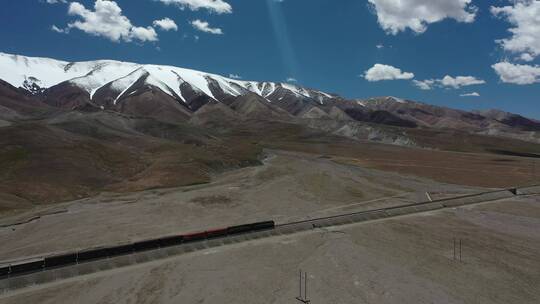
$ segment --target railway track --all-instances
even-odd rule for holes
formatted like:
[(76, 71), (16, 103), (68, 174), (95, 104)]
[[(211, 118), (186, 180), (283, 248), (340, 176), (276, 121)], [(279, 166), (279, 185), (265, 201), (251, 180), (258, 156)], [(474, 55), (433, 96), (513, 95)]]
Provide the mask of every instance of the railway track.
[(524, 195), (540, 195), (540, 186), (525, 187), (490, 191), (479, 193), (425, 202), (371, 210), (310, 219), (276, 225), (273, 221), (262, 222), (211, 230), (188, 234), (171, 236), (128, 244), (97, 248), (81, 251), (43, 257), (11, 263), (0, 263), (0, 293), (37, 284), (42, 284), (68, 278), (160, 259), (185, 253), (257, 239), (300, 232), (319, 228), (371, 221), (444, 209), (467, 205), (476, 204)]

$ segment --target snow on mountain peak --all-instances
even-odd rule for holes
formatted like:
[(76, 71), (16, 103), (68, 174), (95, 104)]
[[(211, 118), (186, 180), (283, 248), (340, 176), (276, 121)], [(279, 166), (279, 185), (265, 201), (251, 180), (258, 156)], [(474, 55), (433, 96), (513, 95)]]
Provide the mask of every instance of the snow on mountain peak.
[(260, 95), (266, 99), (280, 88), (289, 91), (296, 97), (313, 99), (322, 104), (325, 98), (332, 98), (332, 96), (323, 92), (308, 90), (291, 84), (267, 82), (243, 81), (203, 72), (178, 67), (133, 63), (110, 60), (101, 60), (81, 62), (68, 62), (46, 58), (30, 57), (0, 53), (0, 78), (14, 86), (26, 88), (34, 92), (52, 87), (61, 83), (66, 82), (79, 87), (87, 92), (91, 100), (99, 89), (110, 84), (112, 89), (118, 93), (117, 100), (140, 78), (146, 73), (146, 83), (157, 87), (174, 98), (178, 98), (186, 102), (180, 88), (182, 84), (188, 83), (194, 91), (203, 93), (211, 98), (216, 99), (211, 89), (211, 83), (218, 86), (226, 95), (237, 96), (250, 92)]
[(400, 98), (395, 97), (391, 96), (387, 97), (388, 102), (389, 101), (393, 101), (399, 103), (406, 103), (406, 101)]

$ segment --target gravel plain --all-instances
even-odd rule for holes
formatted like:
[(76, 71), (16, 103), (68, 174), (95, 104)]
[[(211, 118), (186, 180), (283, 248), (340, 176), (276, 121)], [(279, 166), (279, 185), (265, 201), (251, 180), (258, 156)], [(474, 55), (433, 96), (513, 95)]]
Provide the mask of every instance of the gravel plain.
[[(27, 288), (0, 295), (0, 303), (247, 303), (299, 303), (294, 299), (298, 294), (298, 270), (308, 272), (308, 298), (315, 303), (538, 303), (540, 299), (540, 271), (540, 199), (536, 196), (519, 198), (378, 221), (324, 229), (230, 245), (137, 265)], [(462, 240), (462, 257), (454, 259), (453, 238)]]

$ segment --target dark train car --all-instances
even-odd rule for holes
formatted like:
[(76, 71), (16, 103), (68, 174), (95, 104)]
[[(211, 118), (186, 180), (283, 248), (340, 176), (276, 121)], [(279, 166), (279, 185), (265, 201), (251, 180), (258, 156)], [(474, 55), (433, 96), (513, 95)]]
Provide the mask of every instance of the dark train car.
[(183, 235), (183, 242), (185, 243), (194, 242), (198, 241), (205, 240), (207, 236), (206, 232), (196, 232), (198, 233), (194, 233)]
[(8, 265), (9, 266), (4, 266), (0, 267), (0, 278), (2, 278), (8, 276), (10, 272), (10, 266)]
[(161, 247), (168, 247), (178, 245), (182, 243), (183, 241), (183, 236), (168, 236), (170, 237), (166, 237), (159, 239), (158, 240)]
[(229, 235), (233, 235), (237, 234), (246, 233), (250, 231), (252, 231), (252, 224), (246, 224), (244, 225), (232, 226), (227, 228), (227, 234)]
[(108, 252), (107, 248), (101, 248), (97, 249), (92, 249), (87, 251), (83, 251), (78, 253), (78, 262), (83, 262), (97, 259), (106, 258), (108, 257)]
[(258, 231), (272, 229), (276, 226), (274, 221), (266, 221), (264, 222), (259, 222), (255, 223), (236, 226), (232, 226), (227, 228), (227, 233), (230, 235), (245, 233), (254, 231)]
[(263, 230), (274, 229), (275, 227), (275, 222), (273, 221), (266, 221), (264, 222), (260, 222), (252, 224), (252, 229), (258, 231)]
[(44, 261), (43, 259), (39, 259), (31, 262), (27, 262), (19, 264), (12, 264), (10, 268), (11, 268), (10, 275), (14, 275), (28, 273), (39, 271), (43, 270), (44, 265)]
[(125, 244), (127, 245), (122, 245), (111, 247), (107, 249), (108, 256), (111, 257), (119, 256), (133, 253), (134, 252), (134, 248), (133, 244)]
[(76, 264), (77, 262), (77, 254), (75, 253), (71, 253), (69, 254), (65, 254), (56, 256), (46, 257), (44, 260), (44, 267), (48, 268), (51, 267), (58, 267), (67, 265)]
[(206, 231), (206, 238), (209, 239), (217, 238), (226, 236), (227, 234), (227, 228), (221, 228), (223, 229), (218, 229), (210, 230)]
[(145, 251), (154, 249), (158, 249), (160, 246), (159, 240), (150, 240), (146, 241), (142, 241), (134, 243), (133, 246), (135, 251)]

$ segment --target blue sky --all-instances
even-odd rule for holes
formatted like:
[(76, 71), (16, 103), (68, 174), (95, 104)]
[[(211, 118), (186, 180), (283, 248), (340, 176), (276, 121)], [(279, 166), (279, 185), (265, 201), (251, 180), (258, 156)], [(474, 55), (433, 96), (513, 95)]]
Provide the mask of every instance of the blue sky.
[[(71, 61), (108, 59), (180, 66), (225, 75), (238, 75), (247, 80), (285, 81), (289, 78), (295, 78), (298, 84), (353, 98), (391, 95), (454, 108), (473, 109), (497, 108), (540, 119), (540, 34), (537, 30), (540, 2), (528, 0), (509, 1), (465, 0), (434, 1), (430, 0), (402, 0), (406, 5), (400, 8), (398, 0), (118, 0), (113, 3), (121, 9), (122, 21), (129, 23), (121, 36), (113, 37), (114, 30), (104, 32), (94, 28), (82, 11), (94, 13), (96, 0), (79, 0), (68, 14), (75, 1), (49, 0), (6, 0), (0, 13), (0, 51), (30, 56), (49, 57)], [(169, 17), (179, 28), (166, 31), (152, 22)], [(476, 97), (459, 96), (478, 92)], [(197, 29), (193, 24), (194, 19), (200, 21)], [(54, 24), (63, 34), (51, 29)], [(516, 35), (508, 31), (513, 28), (518, 30)], [(492, 66), (498, 63), (497, 70)]]

